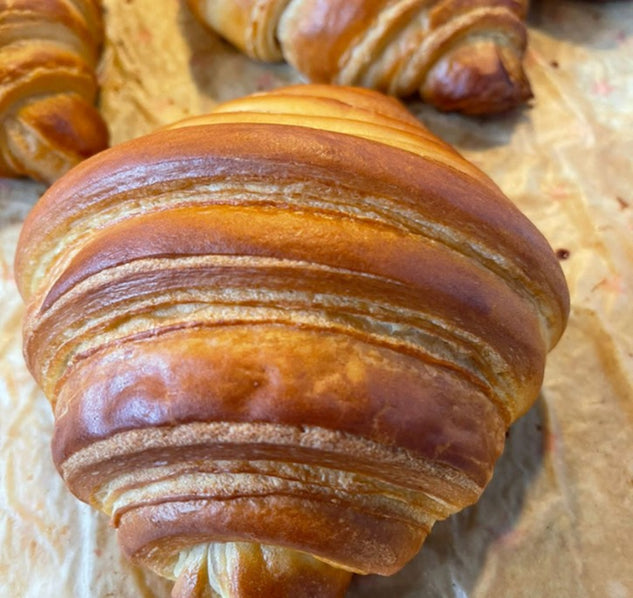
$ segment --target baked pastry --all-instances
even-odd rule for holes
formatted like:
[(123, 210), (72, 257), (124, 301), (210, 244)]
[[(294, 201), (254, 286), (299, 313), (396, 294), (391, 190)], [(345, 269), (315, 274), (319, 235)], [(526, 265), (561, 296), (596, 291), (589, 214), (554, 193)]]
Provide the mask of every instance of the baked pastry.
[(124, 553), (175, 582), (174, 597), (200, 596), (210, 589), (222, 596), (342, 596), (352, 573), (392, 575), (416, 554), (433, 524), (477, 500), (491, 476), (509, 425), (529, 408), (540, 390), (546, 354), (563, 332), (569, 307), (567, 289), (558, 261), (544, 238), (488, 177), (428, 131), (396, 100), (367, 89), (305, 84), (222, 103), (216, 110), (109, 149), (77, 166), (48, 190), (26, 219), (16, 251), (16, 278), (25, 301), (24, 350), (27, 364), (52, 404), (55, 416), (53, 460), (74, 495), (110, 515)]
[(80, 161), (108, 146), (108, 128), (93, 104), (98, 90), (95, 72), (103, 36), (100, 6), (96, 0), (0, 0), (0, 121), (2, 125), (0, 141), (0, 176), (28, 176), (49, 184)]
[(533, 96), (522, 64), (528, 38), (524, 22), (529, 0), (240, 0), (188, 0), (193, 12), (198, 18), (252, 58), (265, 61), (285, 60), (313, 82), (363, 86), (406, 98), (418, 93), (422, 99), (442, 110), (478, 115), (504, 112), (519, 105)]

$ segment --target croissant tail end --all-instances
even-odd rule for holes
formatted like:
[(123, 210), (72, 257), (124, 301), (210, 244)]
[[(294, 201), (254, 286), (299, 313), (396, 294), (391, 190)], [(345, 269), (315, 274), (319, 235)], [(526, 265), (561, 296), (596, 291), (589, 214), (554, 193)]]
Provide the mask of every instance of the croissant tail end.
[(270, 598), (343, 598), (351, 581), (352, 573), (332, 566), (304, 553), (289, 549), (246, 542), (227, 542), (199, 545), (182, 554), (175, 571), (177, 578), (172, 593), (172, 598), (260, 598), (264, 596)]
[(25, 175), (48, 184), (52, 183), (72, 167), (84, 159), (106, 148), (109, 142), (109, 135), (105, 123), (96, 109), (77, 94), (57, 94), (27, 103), (12, 117), (5, 123), (8, 133), (8, 148), (10, 155), (7, 160), (18, 175)]
[(521, 105), (532, 97), (531, 87), (523, 69), (520, 55), (489, 40), (482, 40), (474, 47), (470, 45), (460, 46), (435, 64), (428, 74), (420, 92), (423, 99), (444, 111), (458, 111), (466, 114), (477, 115), (497, 114), (509, 111)]
[(213, 592), (209, 584), (207, 562), (207, 545), (193, 547), (191, 551), (182, 554), (179, 562), (176, 567), (177, 573), (177, 578), (171, 593), (172, 598), (216, 598), (217, 594)]

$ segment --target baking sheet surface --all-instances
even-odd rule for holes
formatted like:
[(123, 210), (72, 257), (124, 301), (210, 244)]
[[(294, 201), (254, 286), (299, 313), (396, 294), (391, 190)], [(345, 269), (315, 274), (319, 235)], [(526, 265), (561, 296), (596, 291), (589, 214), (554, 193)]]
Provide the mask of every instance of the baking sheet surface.
[[(532, 6), (527, 69), (536, 96), (530, 108), (496, 119), (477, 119), (441, 114), (415, 100), (408, 105), (421, 121), (487, 172), (543, 232), (558, 253), (570, 287), (572, 307), (568, 330), (549, 358), (544, 385), (537, 404), (512, 429), (492, 482), (477, 505), (437, 525), (420, 554), (398, 576), (356, 578), (349, 594), (354, 598), (487, 597), (633, 598), (633, 195), (633, 2), (592, 3), (544, 0)], [(128, 564), (120, 554), (108, 520), (74, 499), (65, 489), (48, 455), (53, 420), (47, 403), (28, 373), (22, 360), (20, 330), (23, 307), (13, 280), (13, 255), (22, 220), (45, 188), (35, 182), (0, 180), (0, 573), (0, 595), (39, 598), (53, 591), (59, 598), (169, 596), (169, 584)], [(254, 64), (195, 22), (184, 5), (174, 0), (106, 0), (107, 40), (100, 75), (103, 88), (100, 102), (115, 144), (186, 116), (204, 112), (221, 100), (301, 80), (288, 66)]]

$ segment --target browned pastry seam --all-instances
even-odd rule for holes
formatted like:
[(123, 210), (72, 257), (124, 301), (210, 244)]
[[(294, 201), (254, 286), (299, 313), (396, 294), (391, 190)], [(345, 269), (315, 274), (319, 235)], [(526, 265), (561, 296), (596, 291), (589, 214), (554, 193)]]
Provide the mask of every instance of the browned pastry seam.
[[(449, 370), (423, 385), (425, 370), (415, 356), (408, 356), (340, 334), (285, 326), (244, 324), (216, 328), (211, 332), (197, 328), (187, 328), (132, 343), (116, 345), (78, 362), (63, 387), (56, 413), (58, 424), (53, 448), (56, 462), (60, 463), (76, 451), (93, 442), (133, 427), (163, 426), (196, 421), (254, 421), (330, 428), (334, 421), (340, 430), (379, 442), (401, 446), (429, 459), (435, 459), (466, 472), (481, 485), (488, 479), (486, 462), (499, 451), (499, 443), (507, 426), (490, 400), (467, 381)], [(343, 350), (340, 375), (325, 379), (328, 367), (321, 362), (306, 363), (307, 352), (323, 358)], [(286, 352), (302, 365), (302, 376), (291, 384), (284, 383), (282, 374), (292, 366), (279, 356), (280, 347), (292, 344)], [(474, 421), (486, 421), (489, 437), (470, 429)], [(410, 433), (402, 427), (402, 418), (417, 425), (425, 434)], [(441, 428), (452, 429), (452, 441), (445, 445), (440, 439), (447, 435)], [(454, 411), (463, 397), (469, 402), (460, 415)], [(227, 345), (229, 338), (242, 340), (243, 346)], [(401, 365), (396, 369), (389, 363), (397, 354)], [(267, 360), (265, 367), (257, 365), (265, 356)], [(255, 354), (248, 349), (258, 347)], [(293, 398), (300, 393), (301, 401)]]
[[(148, 485), (161, 487), (190, 480), (197, 482), (196, 475), (201, 477), (200, 483), (195, 485), (196, 494), (191, 494), (189, 498), (196, 496), (221, 499), (244, 495), (239, 491), (239, 484), (232, 484), (231, 478), (242, 479), (244, 485), (256, 478), (283, 482), (289, 485), (294, 483), (299, 488), (302, 483), (322, 494), (336, 495), (338, 491), (347, 497), (362, 496), (381, 499), (380, 503), (386, 502), (399, 503), (395, 506), (406, 515), (414, 513), (410, 520), (422, 516), (422, 520), (427, 522), (446, 517), (450, 512), (445, 501), (422, 490), (423, 486), (418, 481), (416, 491), (407, 491), (406, 487), (387, 480), (387, 476), (378, 477), (359, 472), (348, 463), (342, 463), (340, 468), (324, 467), (320, 461), (325, 454), (311, 455), (312, 459), (302, 459), (302, 453), (293, 451), (293, 462), (289, 463), (281, 456), (265, 461), (262, 456), (263, 449), (259, 445), (252, 453), (253, 457), (249, 462), (244, 461), (250, 453), (242, 447), (234, 447), (234, 452), (239, 454), (239, 460), (212, 460), (210, 449), (204, 458), (185, 463), (167, 459), (160, 459), (161, 466), (151, 462), (144, 471), (136, 461), (136, 471), (131, 471), (127, 463), (119, 463), (119, 471), (110, 471), (108, 478), (99, 464), (100, 486), (94, 492), (89, 501), (93, 506), (100, 506), (105, 513), (117, 517), (133, 504), (148, 503), (146, 497), (136, 498), (133, 503), (126, 496), (137, 491), (142, 494)], [(216, 492), (200, 492), (205, 480), (215, 481)], [(73, 477), (89, 475), (89, 470), (83, 467), (81, 473), (73, 472)], [(187, 459), (190, 452), (196, 453), (196, 447), (187, 447)], [(348, 474), (340, 488), (336, 487), (344, 474)], [(124, 466), (130, 473), (123, 473)]]
[(90, 15), (73, 2), (46, 2), (31, 0), (1, 0), (0, 5), (0, 45), (4, 46), (15, 42), (21, 42), (28, 46), (28, 40), (35, 39), (55, 43), (60, 47), (82, 56), (90, 67), (95, 67), (98, 61), (99, 40), (103, 37), (97, 14)]
[[(482, 8), (463, 17), (463, 21), (453, 29), (440, 30), (434, 35), (426, 39), (408, 61), (402, 63), (400, 67), (403, 79), (412, 81), (410, 90), (404, 90), (400, 92), (409, 95), (417, 89), (424, 90), (425, 85), (424, 81), (428, 73), (436, 64), (444, 54), (448, 54), (460, 45), (477, 38), (493, 38), (500, 47), (504, 47), (508, 43), (505, 39), (495, 33), (497, 27), (506, 26), (504, 33), (511, 35), (515, 46), (524, 51), (527, 44), (527, 39), (525, 29), (522, 23), (516, 17), (509, 17), (507, 12), (500, 9)], [(517, 97), (517, 103), (527, 99), (532, 95), (526, 95)], [(481, 112), (486, 113), (486, 106), (482, 105)], [(396, 89), (392, 89), (391, 93), (396, 93)], [(451, 105), (447, 109), (454, 109)]]
[[(392, 501), (388, 508), (386, 499), (373, 505), (371, 500), (364, 501), (364, 496), (358, 493), (346, 496), (341, 492), (326, 492), (327, 488), (311, 486), (302, 482), (284, 491), (261, 491), (226, 493), (221, 495), (203, 491), (198, 487), (194, 493), (183, 492), (170, 494), (169, 498), (142, 496), (135, 501), (127, 502), (124, 495), (119, 506), (112, 513), (111, 524), (118, 527), (125, 515), (136, 509), (168, 506), (171, 503), (185, 503), (197, 501), (216, 502), (238, 501), (243, 500), (254, 502), (261, 500), (274, 499), (284, 500), (290, 498), (322, 504), (334, 504), (342, 510), (354, 509), (365, 516), (378, 518), (398, 524), (426, 529), (427, 534), (434, 520), (431, 516), (408, 505), (404, 508), (393, 508), (398, 505), (397, 501)], [(241, 475), (231, 472), (225, 478), (235, 478)], [(195, 482), (197, 486), (204, 484), (203, 479)], [(168, 484), (158, 484), (161, 489), (166, 486), (169, 491)], [(240, 539), (234, 536), (233, 540)], [(178, 477), (182, 480), (182, 475)]]
[[(286, 270), (300, 288), (306, 284), (293, 275), (293, 270), (309, 271), (312, 266), (306, 268), (310, 256), (316, 256), (317, 249), (309, 238), (298, 238), (302, 223), (309, 220), (315, 238), (320, 239), (328, 238), (326, 250), (321, 249), (320, 266), (345, 270), (347, 281), (334, 291), (323, 285), (319, 292), (346, 297), (345, 284), (362, 284), (368, 288), (362, 294), (373, 293), (370, 284), (394, 289), (394, 285), (423, 289), (447, 287), (442, 280), (431, 281), (420, 272), (423, 263), (435, 263), (440, 270), (449, 269), (460, 272), (470, 265), (460, 256), (443, 255), (436, 246), (421, 244), (417, 238), (393, 234), (372, 225), (370, 231), (380, 244), (391, 247), (381, 260), (368, 264), (363, 257), (372, 248), (361, 241), (343, 261), (338, 249), (352, 233), (360, 238), (371, 234), (352, 231), (364, 230), (365, 224), (347, 222), (341, 227), (340, 238), (334, 233), (336, 226), (330, 219), (291, 213), (281, 216), (250, 208), (230, 209), (209, 208), (198, 211), (192, 219), (186, 209), (163, 212), (146, 217), (140, 216), (112, 229), (117, 231), (116, 242), (108, 235), (96, 235), (94, 243), (86, 246), (85, 257), (80, 252), (67, 267), (68, 276), (58, 280), (47, 296), (38, 319), (38, 329), (50, 319), (70, 330), (74, 311), (66, 311), (64, 306), (68, 301), (86, 305), (78, 311), (83, 315), (90, 313), (92, 321), (96, 321), (91, 304), (100, 303), (91, 289), (93, 282), (86, 280), (93, 274), (110, 269), (112, 275), (119, 264), (136, 262), (129, 274), (144, 284), (141, 271), (154, 278), (152, 271), (161, 261), (165, 262), (165, 272), (182, 267), (175, 261), (182, 249), (178, 247), (185, 230), (189, 245), (181, 259), (209, 254), (230, 256), (235, 252), (245, 261), (232, 261), (235, 272), (249, 268)], [(460, 306), (469, 303), (473, 323), (477, 322), (477, 312), (485, 309), (477, 298), (479, 288), (472, 281), (486, 279), (485, 273), (462, 278), (462, 291), (470, 300), (460, 302)], [(275, 240), (268, 247), (266, 240), (252, 235), (251, 224), (260, 223), (262, 227), (277, 226)], [(86, 299), (80, 299), (76, 292), (53, 310), (53, 305), (68, 288), (85, 288)], [(196, 278), (195, 286), (208, 277), (203, 269), (194, 270), (195, 262), (183, 264)], [(184, 279), (175, 286), (166, 277), (161, 283), (162, 289), (184, 288), (189, 283)], [(519, 336), (508, 327), (495, 351), (501, 351), (509, 336)], [(479, 339), (488, 328), (485, 322), (480, 329), (466, 327)], [(515, 304), (514, 294), (506, 293), (506, 299), (500, 301), (501, 306)], [(314, 301), (312, 294), (295, 304), (295, 308), (310, 309), (309, 304), (301, 308), (301, 303)], [(175, 237), (160, 224), (178, 224)], [(260, 258), (283, 259), (278, 264), (270, 263), (268, 269)], [(366, 282), (353, 271), (370, 274), (375, 280)], [(221, 263), (208, 262), (216, 271), (214, 277), (222, 273)], [(103, 290), (113, 296), (119, 295), (109, 282)], [(126, 288), (136, 284), (131, 276), (123, 275)], [(402, 308), (416, 298), (410, 292), (408, 297), (399, 303)], [(209, 238), (205, 232), (211, 223), (215, 228), (214, 238)], [(265, 278), (248, 284), (266, 285)], [(376, 306), (381, 303), (381, 295), (375, 295)], [(441, 314), (441, 307), (437, 304), (434, 309), (436, 314)], [(323, 267), (317, 276), (324, 276), (326, 271)], [(422, 312), (420, 320), (431, 318)], [(397, 279), (388, 271), (399, 272)], [(521, 320), (530, 319), (527, 311)], [(501, 294), (505, 288), (497, 284)], [(333, 271), (330, 276), (342, 276)], [(413, 246), (424, 250), (412, 251)], [(143, 258), (157, 260), (143, 262)]]
[[(315, 309), (303, 313), (297, 309), (297, 317), (291, 322), (281, 311), (294, 306), (286, 305), (275, 310), (265, 310), (255, 304), (241, 304), (253, 313), (253, 317), (247, 318), (237, 312), (232, 317), (227, 316), (215, 325), (236, 326), (248, 323), (257, 324), (293, 325), (308, 330), (335, 332), (408, 355), (414, 355), (423, 362), (458, 372), (496, 405), (508, 425), (517, 409), (507, 386), (512, 386), (497, 372), (486, 372), (485, 376), (477, 373), (476, 366), (484, 361), (477, 356), (477, 350), (487, 354), (491, 360), (494, 355), (505, 368), (509, 366), (490, 346), (477, 345), (471, 338), (465, 341), (446, 335), (445, 351), (455, 345), (452, 352), (442, 358), (438, 352), (420, 350), (413, 341), (434, 335), (440, 338), (444, 335), (441, 328), (425, 327), (398, 340), (388, 338), (385, 333), (392, 324), (386, 320), (368, 321), (377, 331), (365, 332), (335, 321), (327, 325), (319, 322), (319, 312)], [(65, 368), (75, 367), (81, 360), (91, 357), (102, 348), (98, 344), (89, 343), (79, 347), (65, 344), (55, 348), (56, 352), (30, 364), (33, 368), (40, 367), (44, 375), (51, 375), (51, 371), (46, 362), (60, 361)], [(213, 323), (182, 322), (184, 323), (166, 323), (150, 332), (123, 333), (114, 335), (111, 342), (134, 342), (184, 329), (212, 329)], [(166, 301), (161, 305), (152, 304), (150, 308), (129, 310), (130, 315), (141, 316), (151, 315), (155, 310), (167, 305)], [(104, 326), (92, 325), (89, 329), (81, 331), (83, 337), (98, 336), (106, 331)], [(66, 377), (62, 374), (51, 394), (56, 397), (62, 385), (66, 383)], [(360, 310), (355, 313), (347, 310), (347, 317), (355, 315), (361, 317)], [(111, 325), (118, 323), (112, 321), (106, 330), (111, 333)], [(465, 352), (459, 356), (459, 349)], [(56, 399), (51, 403), (55, 407)], [(495, 386), (498, 390), (493, 392)]]

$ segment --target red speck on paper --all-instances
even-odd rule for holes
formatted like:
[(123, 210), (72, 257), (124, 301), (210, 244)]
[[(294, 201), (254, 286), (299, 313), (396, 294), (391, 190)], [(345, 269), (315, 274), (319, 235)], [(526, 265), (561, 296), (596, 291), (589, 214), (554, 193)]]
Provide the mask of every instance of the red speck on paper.
[(601, 279), (592, 289), (592, 291), (599, 289), (617, 294), (620, 294), (624, 291), (623, 286), (623, 280), (621, 275), (615, 275)]
[(595, 82), (592, 88), (592, 92), (597, 95), (605, 97), (610, 95), (614, 91), (615, 87), (611, 86), (607, 79), (600, 79)]

